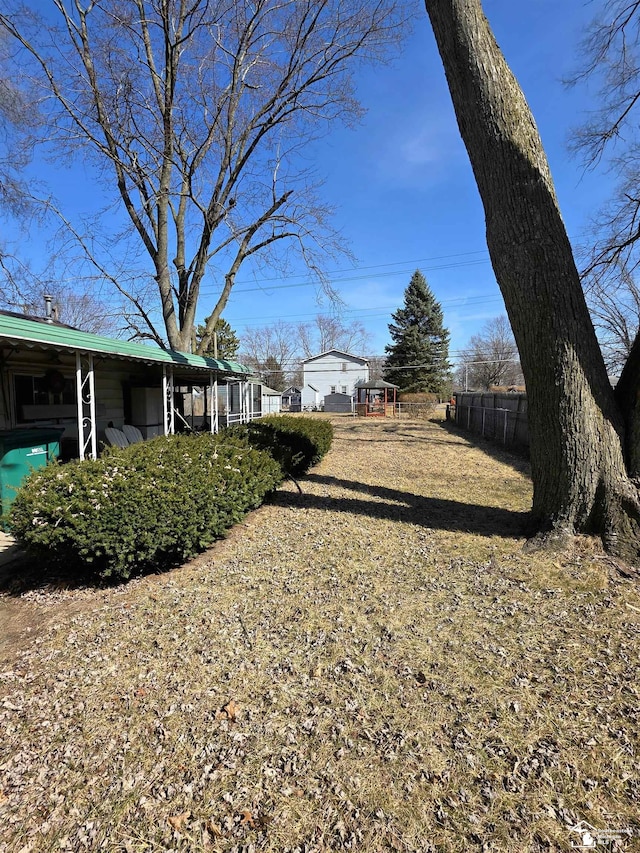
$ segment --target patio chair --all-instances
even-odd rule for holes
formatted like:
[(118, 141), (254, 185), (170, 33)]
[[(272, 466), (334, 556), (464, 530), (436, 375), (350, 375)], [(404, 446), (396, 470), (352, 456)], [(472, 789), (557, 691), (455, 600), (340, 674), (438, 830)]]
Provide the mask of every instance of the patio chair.
[(144, 440), (144, 438), (140, 430), (136, 426), (128, 424), (124, 424), (122, 430), (129, 444), (132, 444), (140, 442)]
[(129, 442), (123, 431), (113, 427), (107, 427), (105, 430), (105, 436), (106, 440), (109, 445), (124, 448), (128, 446)]

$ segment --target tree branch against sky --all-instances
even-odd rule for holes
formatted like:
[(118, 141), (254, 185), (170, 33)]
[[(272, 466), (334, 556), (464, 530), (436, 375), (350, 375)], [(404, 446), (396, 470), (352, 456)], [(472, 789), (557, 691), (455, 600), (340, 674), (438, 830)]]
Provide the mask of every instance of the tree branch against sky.
[(147, 333), (165, 338), (173, 349), (190, 350), (203, 284), (215, 276), (219, 295), (204, 311), (209, 319), (199, 346), (206, 350), (215, 323), (226, 305), (240, 267), (251, 257), (276, 264), (294, 250), (320, 279), (323, 261), (343, 247), (330, 222), (331, 210), (318, 196), (318, 178), (300, 154), (335, 121), (353, 122), (360, 114), (351, 74), (360, 62), (382, 60), (406, 29), (407, 9), (403, 0), (199, 0), (97, 0), (89, 4), (74, 0), (52, 0), (37, 11), (4, 1), (0, 6), (0, 23), (18, 46), (16, 61), (39, 89), (46, 108), (48, 144), (60, 144), (67, 157), (80, 152), (93, 164), (111, 202), (116, 198), (130, 225), (127, 240), (134, 239), (147, 258), (149, 275), (155, 282), (163, 327)]
[(635, 276), (629, 272), (623, 262), (596, 268), (583, 280), (586, 294), (595, 326), (597, 330), (606, 366), (611, 375), (619, 375), (632, 350), (634, 342), (640, 328), (640, 289)]
[(4, 217), (8, 214), (18, 217), (23, 217), (33, 213), (34, 206), (29, 187), (24, 175), (24, 170), (31, 158), (34, 133), (38, 127), (39, 113), (33, 107), (33, 101), (28, 85), (15, 74), (15, 66), (12, 60), (12, 46), (10, 36), (0, 28), (0, 212)]
[(345, 322), (340, 317), (318, 313), (311, 323), (298, 324), (279, 321), (267, 326), (245, 328), (240, 337), (239, 358), (241, 362), (253, 368), (273, 388), (282, 390), (289, 384), (299, 382), (303, 359), (331, 349), (337, 349), (359, 355), (364, 355), (370, 340), (369, 335), (360, 321)]
[(368, 350), (370, 343), (370, 336), (361, 321), (357, 320), (346, 322), (337, 316), (329, 314), (317, 314), (312, 323), (305, 323), (298, 326), (297, 332), (303, 357), (308, 358), (329, 350), (334, 349), (361, 356)]
[(465, 389), (486, 390), (498, 386), (506, 386), (522, 384), (522, 374), (519, 362), (517, 347), (507, 317), (502, 315), (488, 321), (477, 335), (472, 336), (460, 357), (463, 363), (459, 371), (459, 379)]
[(252, 367), (256, 373), (262, 377), (266, 384), (277, 390), (284, 390), (299, 360), (299, 341), (296, 325), (280, 321), (270, 326), (255, 328), (246, 328), (240, 337), (240, 360), (245, 364)]
[(640, 256), (640, 137), (638, 130), (640, 100), (640, 3), (623, 0), (606, 0), (589, 26), (579, 48), (579, 68), (567, 82), (569, 86), (588, 83), (597, 89), (588, 117), (572, 134), (571, 147), (588, 169), (604, 164), (617, 183), (607, 204), (592, 214), (592, 226), (581, 253), (584, 268), (583, 278), (590, 308), (601, 342), (608, 369), (618, 374), (629, 354), (639, 326), (640, 303), (636, 281)]

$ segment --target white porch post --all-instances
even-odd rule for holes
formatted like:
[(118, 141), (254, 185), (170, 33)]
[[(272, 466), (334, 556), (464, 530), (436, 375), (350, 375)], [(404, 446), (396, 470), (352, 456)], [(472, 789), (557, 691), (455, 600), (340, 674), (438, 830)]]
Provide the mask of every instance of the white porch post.
[(217, 376), (214, 380), (214, 374), (210, 373), (210, 383), (211, 405), (210, 417), (211, 431), (213, 433), (217, 433), (219, 429), (218, 418), (218, 389)]
[(202, 389), (203, 391), (203, 417), (202, 428), (204, 431), (204, 426), (206, 422), (208, 415), (211, 422), (210, 410), (212, 403), (208, 399), (209, 395), (207, 386), (203, 383)]
[(162, 388), (164, 417), (164, 436), (173, 435), (175, 431), (174, 387), (172, 367), (163, 366)]
[(80, 352), (76, 352), (76, 387), (79, 458), (82, 460), (88, 457), (97, 459), (97, 442), (95, 396), (94, 362), (92, 353), (83, 358)]

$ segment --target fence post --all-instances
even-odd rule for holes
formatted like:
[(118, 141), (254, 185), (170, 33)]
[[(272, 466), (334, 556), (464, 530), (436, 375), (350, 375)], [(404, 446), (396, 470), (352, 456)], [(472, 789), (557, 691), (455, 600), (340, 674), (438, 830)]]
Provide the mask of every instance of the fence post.
[(503, 442), (506, 447), (507, 441), (507, 433), (508, 415), (508, 411), (506, 408), (504, 411), (505, 416), (504, 419), (504, 433)]

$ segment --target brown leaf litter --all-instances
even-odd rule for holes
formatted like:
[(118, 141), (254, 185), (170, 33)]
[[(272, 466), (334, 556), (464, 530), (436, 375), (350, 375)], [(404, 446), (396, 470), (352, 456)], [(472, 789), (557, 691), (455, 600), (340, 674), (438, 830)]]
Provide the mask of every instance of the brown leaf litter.
[(438, 423), (335, 418), (335, 444), (325, 460), (300, 482), (302, 494), (290, 483), (210, 551), (179, 570), (105, 590), (44, 587), (2, 599), (6, 608), (27, 607), (41, 630), (8, 649), (0, 674), (0, 853), (39, 851), (305, 851), (541, 851), (570, 850), (579, 820), (599, 829), (629, 829), (613, 849), (640, 850), (640, 599), (637, 581), (617, 573), (591, 540), (581, 539), (563, 555), (523, 554), (522, 526), (532, 494), (523, 462)]

